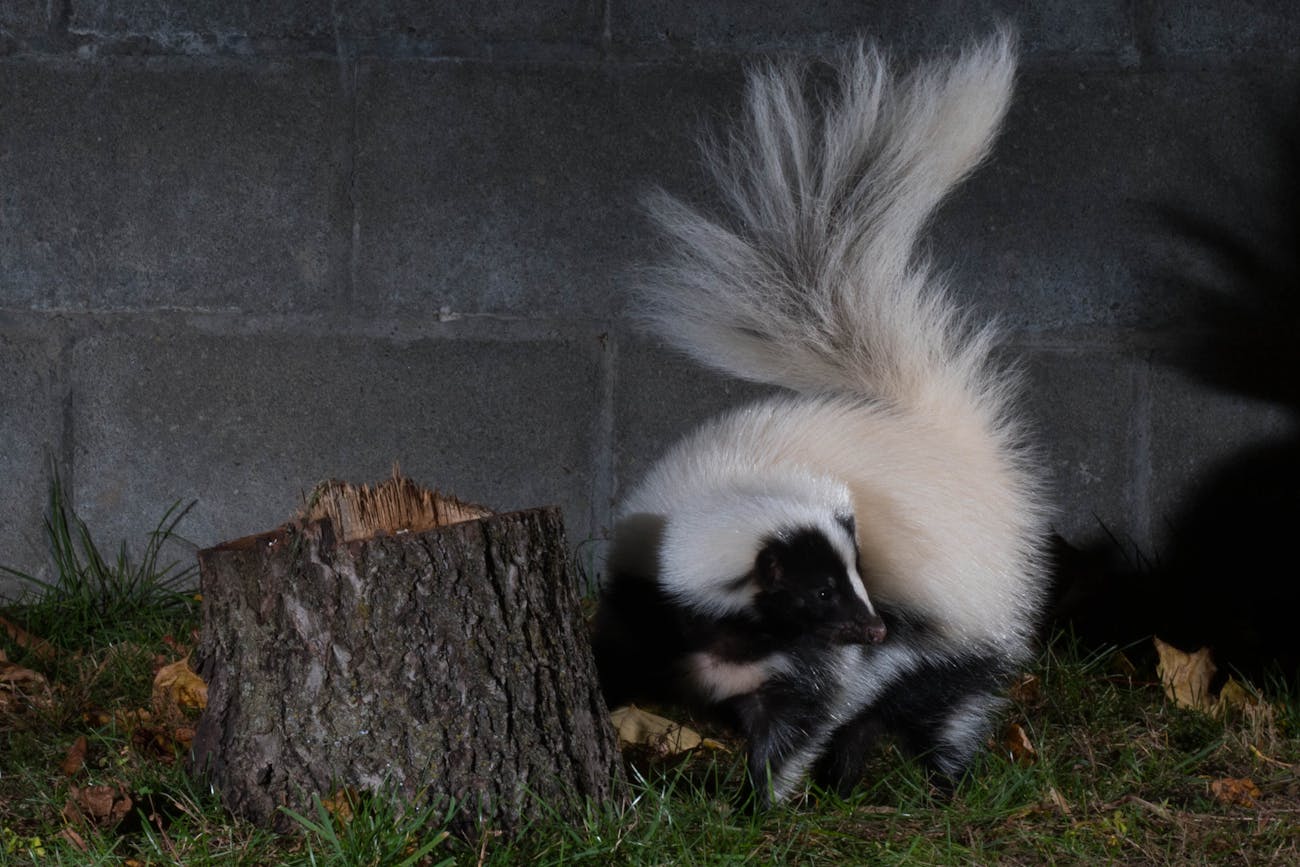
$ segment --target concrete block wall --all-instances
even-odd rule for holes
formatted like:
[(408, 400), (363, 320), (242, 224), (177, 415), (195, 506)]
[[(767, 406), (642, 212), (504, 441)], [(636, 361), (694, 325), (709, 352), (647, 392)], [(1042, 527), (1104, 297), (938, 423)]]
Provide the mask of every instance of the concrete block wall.
[[(665, 446), (697, 421), (764, 390), (703, 372), (634, 332), (624, 315), (626, 271), (656, 249), (635, 202), (651, 183), (690, 193), (701, 187), (691, 137), (703, 118), (733, 111), (745, 60), (768, 51), (819, 54), (864, 31), (906, 57), (951, 47), (1006, 20), (1021, 30), (1025, 58), (1018, 97), (992, 162), (943, 209), (929, 245), (964, 303), (1003, 320), (1028, 373), (1027, 411), (1035, 418), (1060, 503), (1057, 528), (1076, 541), (1098, 533), (1098, 521), (1149, 551), (1160, 548), (1165, 526), (1214, 469), (1259, 443), (1295, 441), (1294, 352), (1278, 323), (1296, 323), (1300, 18), (1291, 2), (1121, 0), (1093, 3), (939, 0), (933, 3), (566, 0), (451, 4), (390, 0), (305, 0), (243, 4), (165, 0), (8, 0), (0, 5), (0, 479), (0, 563), (42, 571), (41, 521), (51, 463), (59, 466), (79, 512), (104, 541), (140, 540), (172, 501), (197, 501), (181, 530), (199, 546), (275, 526), (319, 478), (381, 479), (396, 459), (410, 476), (500, 508), (560, 503), (575, 546), (605, 537), (617, 497)], [(1247, 353), (1254, 365), (1205, 365)], [(0, 596), (18, 586), (0, 576)]]

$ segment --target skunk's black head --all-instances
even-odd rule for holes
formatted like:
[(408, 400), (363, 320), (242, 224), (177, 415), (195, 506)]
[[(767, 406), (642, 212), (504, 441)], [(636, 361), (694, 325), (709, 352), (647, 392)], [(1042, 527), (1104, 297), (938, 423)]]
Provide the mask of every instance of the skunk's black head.
[(765, 628), (775, 634), (790, 637), (814, 635), (836, 644), (875, 644), (885, 639), (886, 625), (871, 607), (858, 570), (852, 517), (838, 521), (836, 530), (844, 529), (852, 546), (846, 546), (843, 539), (830, 540), (822, 527), (799, 528), (774, 536), (766, 542), (757, 555), (754, 574), (759, 590), (755, 598), (755, 606)]

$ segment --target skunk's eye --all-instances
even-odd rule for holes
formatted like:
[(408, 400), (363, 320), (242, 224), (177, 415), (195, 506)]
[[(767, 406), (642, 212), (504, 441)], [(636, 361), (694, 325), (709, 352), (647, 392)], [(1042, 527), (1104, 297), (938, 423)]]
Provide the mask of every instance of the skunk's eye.
[(830, 590), (826, 588), (822, 588), (818, 593), (818, 598), (821, 600), (826, 600), (830, 599), (832, 594)]

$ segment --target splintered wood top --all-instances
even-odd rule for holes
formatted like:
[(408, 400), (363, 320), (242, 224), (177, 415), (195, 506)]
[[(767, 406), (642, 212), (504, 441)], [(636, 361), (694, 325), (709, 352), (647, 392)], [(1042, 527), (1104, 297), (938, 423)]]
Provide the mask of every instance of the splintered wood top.
[(330, 480), (320, 483), (307, 498), (296, 519), (302, 526), (328, 517), (337, 533), (344, 542), (372, 538), (381, 534), (391, 535), (400, 531), (421, 532), (448, 525), (490, 516), (494, 513), (487, 508), (427, 489), (404, 477), (395, 468), (393, 477), (375, 485), (355, 485), (337, 480)]

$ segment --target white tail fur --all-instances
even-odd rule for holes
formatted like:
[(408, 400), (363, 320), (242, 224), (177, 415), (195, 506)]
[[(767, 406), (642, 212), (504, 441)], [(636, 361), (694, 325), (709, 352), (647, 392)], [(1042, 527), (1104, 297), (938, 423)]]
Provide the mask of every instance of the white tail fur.
[(861, 43), (840, 57), (836, 95), (821, 104), (806, 93), (805, 70), (793, 63), (768, 65), (749, 74), (743, 118), (730, 137), (706, 141), (704, 157), (723, 194), (728, 213), (717, 219), (659, 190), (650, 197), (651, 215), (674, 243), (671, 261), (648, 272), (640, 288), (646, 316), (661, 335), (702, 362), (740, 377), (806, 391), (844, 391), (913, 408), (957, 402), (987, 418), (1002, 416), (1007, 378), (987, 369), (993, 331), (970, 327), (957, 313), (916, 248), (917, 236), (943, 198), (984, 159), (1009, 103), (1016, 63), (1012, 37), (999, 33), (950, 60), (929, 63), (901, 76), (877, 49)]

